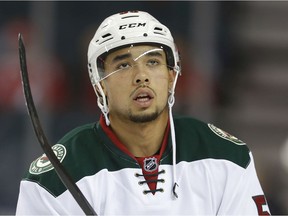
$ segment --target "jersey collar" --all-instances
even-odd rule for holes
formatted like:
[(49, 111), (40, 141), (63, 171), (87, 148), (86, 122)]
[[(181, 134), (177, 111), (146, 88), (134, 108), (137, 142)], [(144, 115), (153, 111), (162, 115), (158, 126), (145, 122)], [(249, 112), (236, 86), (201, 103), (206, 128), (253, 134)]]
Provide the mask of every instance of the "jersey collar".
[[(135, 156), (130, 152), (124, 144), (120, 141), (116, 135), (109, 126), (106, 125), (105, 120), (103, 115), (101, 115), (100, 118), (100, 125), (103, 130), (105, 133), (116, 147), (122, 151), (120, 152), (122, 152), (135, 160), (136, 160)], [(167, 146), (168, 142), (170, 127), (170, 126), (169, 122), (168, 122), (162, 142), (161, 146), (160, 151), (156, 153), (160, 159), (161, 158)]]

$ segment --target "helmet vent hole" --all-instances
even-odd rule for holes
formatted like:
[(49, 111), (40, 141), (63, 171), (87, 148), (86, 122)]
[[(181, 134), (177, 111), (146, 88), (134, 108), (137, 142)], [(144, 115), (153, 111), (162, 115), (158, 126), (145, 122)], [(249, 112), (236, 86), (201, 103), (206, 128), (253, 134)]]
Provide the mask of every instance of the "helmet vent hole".
[(125, 16), (120, 19), (123, 19), (129, 18), (140, 17), (137, 15), (131, 15), (129, 16)]
[(157, 34), (164, 35), (165, 37), (166, 33), (163, 29), (164, 28), (156, 27), (154, 29), (154, 34)]
[(109, 33), (104, 35), (101, 37), (104, 38), (111, 36), (111, 34)]
[(113, 39), (113, 36), (109, 33), (106, 34), (101, 36), (102, 37), (99, 41), (99, 39), (95, 42), (98, 43), (99, 43), (99, 45), (103, 44), (103, 43), (112, 39)]
[(124, 40), (125, 38), (125, 36), (123, 36), (122, 35), (121, 40)]
[(149, 35), (146, 33), (144, 33), (143, 36), (146, 37)]

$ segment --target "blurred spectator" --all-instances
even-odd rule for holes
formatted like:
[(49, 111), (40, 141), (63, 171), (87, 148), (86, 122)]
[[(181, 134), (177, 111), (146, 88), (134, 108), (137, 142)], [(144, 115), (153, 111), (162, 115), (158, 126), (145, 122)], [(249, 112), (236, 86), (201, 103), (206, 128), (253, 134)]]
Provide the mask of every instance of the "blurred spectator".
[(22, 33), (26, 45), (27, 59), (27, 64), (32, 93), (34, 98), (34, 102), (44, 110), (60, 110), (67, 107), (68, 97), (67, 73), (62, 63), (58, 59), (53, 56), (48, 56), (41, 52), (41, 44), (33, 44), (33, 34), (36, 34), (32, 24), (29, 20), (23, 20), (17, 19), (5, 24), (0, 31), (1, 44), (0, 63), (0, 110), (5, 111), (22, 110), (25, 105), (21, 83), (18, 50), (18, 45), (17, 38), (19, 33)]

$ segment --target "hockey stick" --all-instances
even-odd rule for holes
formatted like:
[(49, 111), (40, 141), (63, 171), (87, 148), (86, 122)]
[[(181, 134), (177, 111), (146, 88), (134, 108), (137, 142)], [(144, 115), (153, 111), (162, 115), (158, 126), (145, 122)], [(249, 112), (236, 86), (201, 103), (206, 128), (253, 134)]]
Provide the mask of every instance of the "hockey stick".
[(61, 181), (70, 192), (83, 211), (87, 215), (97, 215), (96, 213), (87, 200), (80, 190), (69, 175), (54, 153), (45, 135), (41, 125), (39, 119), (34, 103), (30, 87), (28, 74), (26, 60), (26, 54), (22, 36), (20, 33), (18, 37), (19, 47), (19, 53), (21, 73), (23, 91), (25, 96), (26, 104), (33, 126), (35, 132), (38, 140), (44, 152), (49, 159)]

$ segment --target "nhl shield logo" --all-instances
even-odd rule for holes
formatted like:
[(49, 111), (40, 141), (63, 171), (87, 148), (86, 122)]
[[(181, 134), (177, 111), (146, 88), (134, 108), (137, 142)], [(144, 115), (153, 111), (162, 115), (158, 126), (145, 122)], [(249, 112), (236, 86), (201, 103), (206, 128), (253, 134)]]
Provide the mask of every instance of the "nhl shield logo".
[[(54, 168), (53, 166), (46, 155), (47, 154), (44, 154), (31, 163), (29, 170), (30, 173), (36, 175), (47, 172), (53, 169)], [(63, 145), (59, 144), (54, 144), (56, 145), (52, 146), (52, 149), (54, 153), (60, 162), (62, 162), (66, 154), (66, 149)]]
[(144, 161), (144, 170), (148, 172), (152, 172), (158, 169), (158, 164), (157, 159), (156, 157), (153, 157), (149, 158), (145, 158)]

